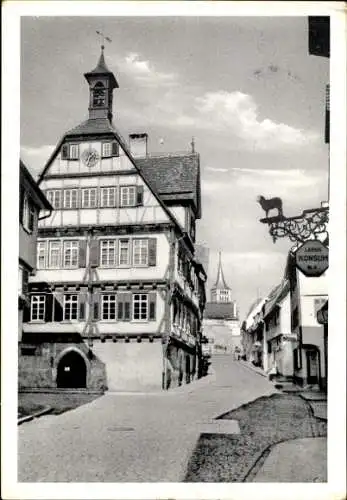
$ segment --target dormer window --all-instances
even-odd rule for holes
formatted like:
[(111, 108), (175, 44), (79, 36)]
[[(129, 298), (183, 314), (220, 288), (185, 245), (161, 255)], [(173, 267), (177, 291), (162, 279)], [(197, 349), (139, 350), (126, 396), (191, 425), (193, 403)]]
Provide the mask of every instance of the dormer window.
[(105, 87), (102, 82), (97, 82), (94, 87), (93, 92), (93, 99), (92, 103), (93, 107), (104, 107), (106, 102), (106, 91)]

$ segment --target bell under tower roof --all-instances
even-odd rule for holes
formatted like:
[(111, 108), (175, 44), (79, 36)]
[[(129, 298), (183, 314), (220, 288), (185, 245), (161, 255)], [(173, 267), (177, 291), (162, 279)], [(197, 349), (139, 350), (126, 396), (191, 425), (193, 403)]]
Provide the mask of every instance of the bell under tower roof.
[(219, 252), (219, 261), (217, 274), (217, 278), (212, 290), (231, 290), (226, 283), (222, 267), (221, 258), (221, 252)]

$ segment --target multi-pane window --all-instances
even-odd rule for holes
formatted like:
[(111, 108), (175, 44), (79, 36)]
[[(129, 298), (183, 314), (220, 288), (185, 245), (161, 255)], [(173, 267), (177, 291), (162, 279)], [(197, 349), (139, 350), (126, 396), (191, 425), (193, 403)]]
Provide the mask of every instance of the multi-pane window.
[(148, 312), (148, 295), (146, 294), (133, 294), (133, 319), (136, 320), (147, 320)]
[(120, 239), (119, 244), (119, 264), (120, 266), (125, 265), (129, 265), (129, 240), (124, 239)]
[(62, 191), (60, 190), (49, 190), (46, 192), (47, 198), (48, 200), (53, 207), (53, 208), (57, 209), (61, 208), (62, 202)]
[(100, 203), (102, 207), (114, 207), (116, 204), (116, 188), (114, 187), (104, 187), (102, 188), (101, 189), (101, 197), (100, 199), (101, 203)]
[(72, 144), (70, 145), (69, 154), (69, 159), (73, 159), (72, 160), (80, 158), (79, 157), (79, 145), (77, 144)]
[(76, 294), (65, 294), (64, 297), (63, 320), (77, 320), (78, 318), (78, 295)]
[(110, 142), (104, 142), (106, 143), (102, 143), (102, 157), (111, 157), (112, 155), (112, 143)]
[(148, 263), (148, 240), (146, 239), (134, 239), (133, 242), (133, 264), (136, 265), (147, 265)]
[(46, 267), (46, 242), (44, 241), (39, 241), (37, 244), (37, 269), (42, 269)]
[(136, 187), (134, 186), (123, 186), (120, 191), (121, 199), (121, 206), (135, 206), (136, 202)]
[(101, 240), (100, 245), (100, 264), (101, 266), (110, 267), (115, 267), (117, 263), (117, 240)]
[(43, 321), (45, 318), (45, 295), (33, 295), (31, 298), (31, 321)]
[(72, 209), (78, 207), (78, 190), (76, 189), (67, 189), (65, 190), (64, 191), (64, 208)]
[(89, 188), (87, 189), (82, 189), (82, 207), (85, 208), (93, 208), (97, 207), (97, 188)]
[(77, 267), (78, 265), (79, 242), (80, 241), (64, 241), (64, 256), (63, 261), (65, 269), (66, 268)]
[(61, 255), (61, 242), (59, 241), (50, 241), (49, 246), (49, 267), (52, 268), (58, 268), (60, 267)]
[(102, 294), (101, 309), (101, 318), (104, 320), (115, 320), (116, 318), (116, 294), (104, 294), (103, 296)]

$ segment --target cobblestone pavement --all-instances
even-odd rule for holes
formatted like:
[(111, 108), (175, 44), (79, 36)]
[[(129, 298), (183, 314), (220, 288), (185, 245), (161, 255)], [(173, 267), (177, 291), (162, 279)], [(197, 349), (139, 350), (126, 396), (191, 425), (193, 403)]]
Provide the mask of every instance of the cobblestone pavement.
[(142, 394), (109, 393), (83, 406), (57, 416), (46, 416), (18, 427), (18, 478), (20, 482), (178, 482), (184, 479), (189, 458), (193, 452), (199, 437), (199, 424), (257, 398), (274, 392), (274, 387), (267, 379), (246, 369), (228, 355), (219, 355), (211, 359), (215, 374), (187, 386), (166, 392)]
[[(219, 418), (239, 420), (241, 435), (222, 436), (211, 434), (203, 434), (200, 438), (189, 463), (185, 481), (190, 482), (251, 482), (267, 456), (266, 451), (270, 451), (271, 445), (287, 440), (308, 437), (327, 437), (327, 422), (315, 418), (308, 403), (298, 395), (292, 394), (274, 394), (268, 397), (262, 397), (239, 408), (224, 414)], [(288, 465), (291, 460), (289, 456)]]

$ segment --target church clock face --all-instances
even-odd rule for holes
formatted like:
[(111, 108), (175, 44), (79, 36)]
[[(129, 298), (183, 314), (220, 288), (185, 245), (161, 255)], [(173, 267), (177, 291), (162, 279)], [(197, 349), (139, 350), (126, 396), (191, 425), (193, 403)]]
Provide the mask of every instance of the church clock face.
[(83, 153), (82, 158), (83, 163), (88, 167), (92, 167), (96, 165), (96, 164), (99, 160), (99, 156), (98, 152), (94, 149), (90, 149), (88, 150), (87, 150)]

